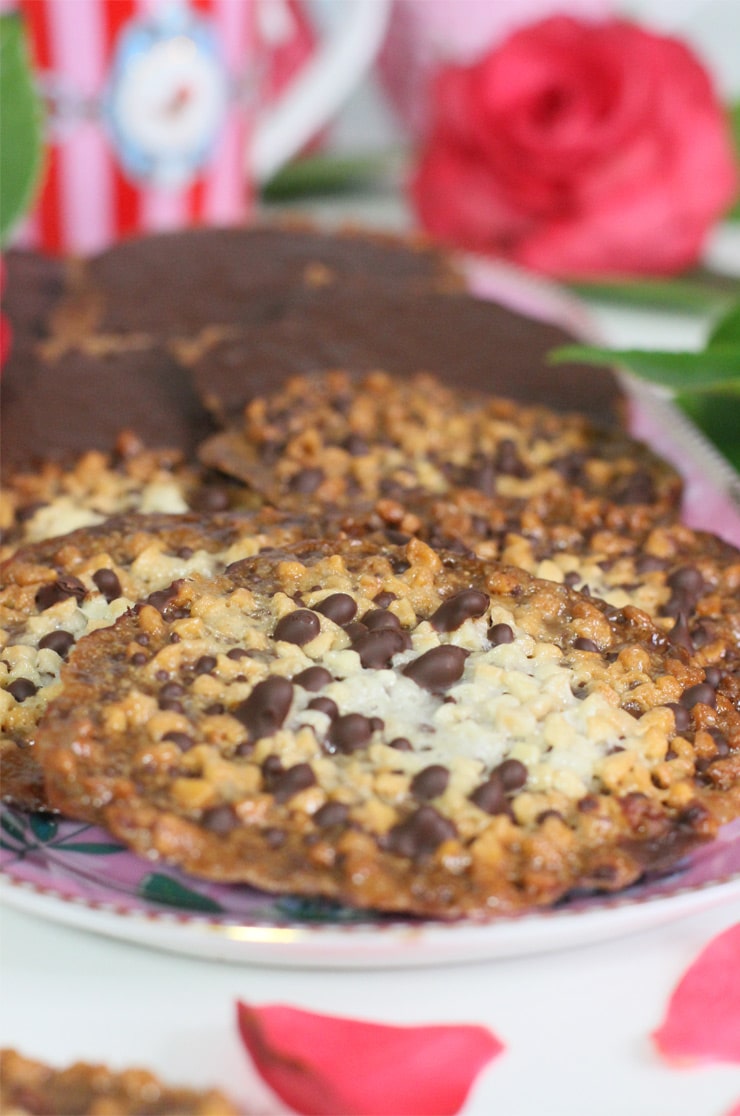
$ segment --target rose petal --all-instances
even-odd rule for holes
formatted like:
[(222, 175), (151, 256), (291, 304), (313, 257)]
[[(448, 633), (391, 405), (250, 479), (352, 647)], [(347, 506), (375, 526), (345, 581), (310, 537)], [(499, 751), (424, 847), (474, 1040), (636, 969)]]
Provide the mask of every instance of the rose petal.
[(315, 1116), (394, 1116), (401, 1112), (413, 1112), (415, 1116), (448, 1116), (459, 1111), (481, 1069), (505, 1048), (486, 1027), (469, 1025), (392, 1026), (315, 1013), (283, 1005), (256, 1006), (237, 1003), (240, 1034), (261, 1076), (280, 1098), (298, 1112)]
[(740, 1099), (738, 1101), (731, 1110), (727, 1112), (726, 1116), (740, 1116)]
[(713, 939), (683, 976), (670, 999), (666, 1016), (661, 1026), (652, 1036), (660, 1053), (669, 1061), (710, 1062), (740, 1062), (740, 922)]

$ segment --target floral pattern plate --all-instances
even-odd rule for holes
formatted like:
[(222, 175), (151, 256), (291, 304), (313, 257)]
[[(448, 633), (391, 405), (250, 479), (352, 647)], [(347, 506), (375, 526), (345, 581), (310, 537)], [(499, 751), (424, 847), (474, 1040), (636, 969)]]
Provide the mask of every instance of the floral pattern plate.
[(344, 907), (328, 900), (266, 894), (245, 886), (215, 884), (188, 876), (171, 867), (134, 856), (100, 829), (47, 814), (27, 814), (5, 805), (0, 808), (0, 895), (8, 905), (63, 924), (151, 947), (227, 961), (317, 967), (364, 967), (459, 962), (529, 954), (612, 938), (656, 925), (715, 904), (740, 898), (740, 820), (725, 828), (718, 839), (682, 861), (670, 874), (651, 877), (616, 896), (578, 895), (543, 912), (479, 922), (469, 920), (449, 922), (379, 915)]

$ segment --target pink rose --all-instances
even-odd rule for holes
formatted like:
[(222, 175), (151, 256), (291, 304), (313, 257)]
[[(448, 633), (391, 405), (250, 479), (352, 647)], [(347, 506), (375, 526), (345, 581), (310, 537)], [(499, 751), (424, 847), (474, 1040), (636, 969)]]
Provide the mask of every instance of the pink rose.
[(737, 173), (727, 122), (706, 71), (685, 45), (623, 21), (587, 22), (557, 15), (519, 31), (476, 64), (442, 69), (435, 86), (433, 124), (410, 188), (421, 221), (430, 233), (456, 246), (505, 257), (523, 265), (561, 278), (675, 272), (697, 261), (708, 230), (732, 203), (737, 186)]

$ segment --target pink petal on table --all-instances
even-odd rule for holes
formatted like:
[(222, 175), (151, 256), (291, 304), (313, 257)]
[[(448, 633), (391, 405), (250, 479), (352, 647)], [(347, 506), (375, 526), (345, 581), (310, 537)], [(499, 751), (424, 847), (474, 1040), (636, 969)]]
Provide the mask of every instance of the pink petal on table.
[(735, 1105), (734, 1105), (732, 1109), (726, 1113), (726, 1116), (740, 1116), (740, 1099)]
[(705, 948), (683, 976), (671, 997), (666, 1016), (661, 1026), (652, 1036), (660, 1053), (671, 1062), (740, 1062), (740, 922), (714, 938)]
[(473, 1025), (392, 1026), (320, 1014), (283, 1005), (252, 1006), (238, 1001), (238, 1022), (241, 1036), (261, 1077), (288, 1106), (308, 1116), (392, 1116), (410, 1112), (417, 1116), (451, 1116), (459, 1111), (481, 1069), (504, 1050), (502, 1043), (485, 1027)]

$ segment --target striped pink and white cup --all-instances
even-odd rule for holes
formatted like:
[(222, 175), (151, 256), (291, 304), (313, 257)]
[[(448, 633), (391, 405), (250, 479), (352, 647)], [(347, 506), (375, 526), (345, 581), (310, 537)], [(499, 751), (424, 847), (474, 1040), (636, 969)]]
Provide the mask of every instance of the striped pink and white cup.
[(372, 63), (382, 40), (387, 18), (387, 0), (351, 0), (340, 21), (327, 35), (317, 33), (303, 0), (13, 0), (26, 22), (34, 65), (47, 110), (47, 154), (44, 179), (35, 209), (19, 231), (18, 242), (45, 252), (91, 253), (125, 236), (200, 224), (219, 225), (241, 222), (249, 216), (255, 185), (267, 180), (323, 127)]

